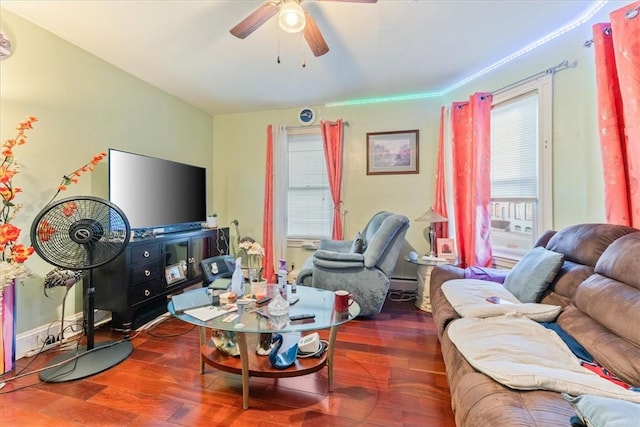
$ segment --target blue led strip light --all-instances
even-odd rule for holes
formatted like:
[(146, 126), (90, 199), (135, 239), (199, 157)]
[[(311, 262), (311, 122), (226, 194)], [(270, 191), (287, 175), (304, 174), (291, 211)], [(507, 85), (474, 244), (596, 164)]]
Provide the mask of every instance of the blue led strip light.
[(348, 106), (381, 103), (423, 99), (440, 97), (498, 68), (519, 57), (585, 23), (607, 4), (608, 0), (594, 2), (590, 8), (586, 10), (583, 14), (568, 24), (545, 36), (472, 75), (440, 91), (410, 94), (368, 98), (326, 103), (324, 107)]

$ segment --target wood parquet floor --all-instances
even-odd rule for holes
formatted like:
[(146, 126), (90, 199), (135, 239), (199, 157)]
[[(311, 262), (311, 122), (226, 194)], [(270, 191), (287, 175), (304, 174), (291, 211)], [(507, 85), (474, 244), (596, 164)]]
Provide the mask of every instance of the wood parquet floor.
[[(132, 337), (134, 351), (125, 361), (106, 371), (84, 379), (54, 384), (40, 382), (38, 375), (29, 375), (9, 382), (0, 392), (0, 425), (5, 426), (161, 426), (386, 426), (455, 427), (444, 365), (431, 315), (417, 309), (412, 301), (405, 302), (387, 301), (382, 313), (369, 319), (357, 319), (340, 327), (335, 353), (334, 390), (328, 393), (327, 368), (310, 375), (287, 379), (250, 378), (250, 409), (242, 410), (241, 376), (220, 372), (206, 365), (204, 375), (199, 374), (198, 333), (196, 328), (172, 317)], [(21, 372), (30, 372), (43, 365), (57, 353), (50, 351), (43, 355), (19, 360), (16, 371), (3, 376), (3, 381)], [(122, 338), (106, 325), (97, 330), (95, 341)]]

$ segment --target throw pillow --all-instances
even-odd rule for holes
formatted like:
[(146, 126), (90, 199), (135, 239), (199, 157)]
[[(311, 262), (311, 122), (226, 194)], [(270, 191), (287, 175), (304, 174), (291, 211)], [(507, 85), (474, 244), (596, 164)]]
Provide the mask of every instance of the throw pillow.
[(364, 241), (360, 232), (357, 232), (350, 249), (350, 253), (363, 253), (364, 247)]
[[(452, 279), (442, 284), (441, 289), (447, 300), (461, 317), (470, 317), (485, 318), (505, 315), (516, 316), (523, 316), (539, 322), (549, 322), (555, 320), (561, 310), (561, 306), (532, 303), (522, 303), (499, 283), (475, 279)], [(494, 304), (486, 301), (488, 297), (497, 297), (507, 303)]]
[(504, 286), (508, 290), (523, 303), (536, 303), (540, 301), (544, 292), (548, 287), (563, 264), (564, 259), (564, 255), (547, 249), (542, 247), (537, 247), (532, 249), (510, 270), (505, 279)]
[(509, 271), (505, 269), (501, 269), (486, 267), (473, 266), (465, 268), (464, 273), (464, 279), (472, 279), (485, 280), (499, 283), (503, 283)]
[(566, 393), (562, 393), (563, 397), (571, 404), (579, 417), (588, 427), (625, 427), (637, 425), (640, 415), (640, 404), (618, 399), (603, 397), (592, 395), (583, 395), (574, 397)]

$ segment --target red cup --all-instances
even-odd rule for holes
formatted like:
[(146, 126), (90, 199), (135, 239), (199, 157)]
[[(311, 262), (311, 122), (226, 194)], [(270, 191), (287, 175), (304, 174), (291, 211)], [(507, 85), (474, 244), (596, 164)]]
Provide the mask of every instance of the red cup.
[(334, 292), (335, 296), (334, 308), (336, 312), (348, 312), (349, 308), (354, 301), (352, 295), (348, 292), (344, 290), (339, 290)]

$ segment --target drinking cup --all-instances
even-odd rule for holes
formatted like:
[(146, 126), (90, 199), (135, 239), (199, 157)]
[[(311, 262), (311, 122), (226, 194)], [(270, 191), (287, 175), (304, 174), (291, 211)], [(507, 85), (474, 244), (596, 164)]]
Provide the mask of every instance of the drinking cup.
[(353, 296), (347, 291), (343, 290), (335, 291), (335, 298), (334, 307), (336, 312), (348, 312), (349, 308), (354, 301)]
[(251, 283), (251, 293), (257, 300), (261, 300), (267, 296), (267, 285), (266, 281), (262, 281), (264, 282), (255, 282)]

